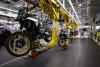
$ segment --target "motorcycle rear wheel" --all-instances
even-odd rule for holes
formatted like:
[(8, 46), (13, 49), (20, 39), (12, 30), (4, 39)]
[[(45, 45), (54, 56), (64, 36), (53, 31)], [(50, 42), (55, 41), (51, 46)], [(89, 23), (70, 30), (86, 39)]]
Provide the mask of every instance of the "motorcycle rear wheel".
[(7, 46), (6, 47), (8, 52), (12, 55), (18, 57), (23, 56), (27, 54), (28, 54), (31, 49), (31, 45), (32, 47), (31, 42), (31, 41), (27, 35), (25, 33), (21, 32), (16, 32), (14, 33), (8, 38), (7, 42)]

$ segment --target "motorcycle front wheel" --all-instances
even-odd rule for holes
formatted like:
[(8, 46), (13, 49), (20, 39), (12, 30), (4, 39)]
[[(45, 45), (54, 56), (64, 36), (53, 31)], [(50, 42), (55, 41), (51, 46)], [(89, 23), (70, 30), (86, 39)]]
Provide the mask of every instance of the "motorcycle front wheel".
[(8, 39), (7, 42), (7, 46), (6, 47), (8, 52), (12, 55), (18, 57), (23, 56), (29, 53), (29, 52), (31, 48), (31, 41), (27, 35), (25, 33), (21, 32), (17, 32), (13, 33)]
[(66, 40), (58, 40), (58, 44), (60, 47), (67, 48), (68, 46), (66, 42)]

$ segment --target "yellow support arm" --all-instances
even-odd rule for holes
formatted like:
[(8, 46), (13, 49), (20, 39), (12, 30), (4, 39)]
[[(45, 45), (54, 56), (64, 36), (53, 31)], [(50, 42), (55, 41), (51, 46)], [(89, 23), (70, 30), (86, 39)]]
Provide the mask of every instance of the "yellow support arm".
[(48, 0), (48, 2), (45, 1), (47, 0), (41, 0), (40, 3), (41, 8), (44, 12), (48, 14), (51, 19), (53, 20), (52, 33), (52, 37), (50, 38), (52, 38), (50, 42), (49, 41), (48, 46), (55, 46), (57, 43), (57, 34), (58, 26), (59, 12), (58, 8), (60, 7), (56, 6), (55, 2), (56, 4), (55, 0), (54, 2), (50, 0)]
[[(40, 0), (40, 3), (39, 3), (42, 11), (48, 14), (49, 16), (53, 21), (52, 32), (52, 38), (51, 42), (49, 42), (48, 46), (55, 46), (57, 43), (57, 35), (58, 25), (59, 13), (62, 14), (63, 18), (64, 16), (64, 21), (66, 25), (67, 28), (70, 29), (71, 23), (70, 19), (72, 18), (68, 12), (58, 1), (59, 0)], [(76, 21), (74, 20), (73, 20), (74, 22)]]

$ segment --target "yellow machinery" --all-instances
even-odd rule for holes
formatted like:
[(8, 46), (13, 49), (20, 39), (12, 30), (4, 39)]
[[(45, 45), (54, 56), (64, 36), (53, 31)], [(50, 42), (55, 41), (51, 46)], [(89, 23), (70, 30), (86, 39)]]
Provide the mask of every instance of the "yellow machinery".
[(72, 26), (74, 30), (75, 29), (79, 26), (78, 25), (74, 19), (73, 19), (69, 13), (62, 5), (58, 0), (40, 0), (39, 4), (41, 8), (42, 11), (48, 14), (51, 19), (53, 20), (52, 31), (52, 37), (51, 42), (49, 42), (48, 46), (55, 46), (57, 43), (57, 36), (58, 24), (59, 16), (62, 16), (64, 19), (64, 21), (66, 25), (67, 29), (70, 29)]
[[(62, 5), (58, 0), (39, 0), (39, 4), (41, 9), (45, 14), (46, 12), (53, 21), (52, 32), (52, 37), (51, 42), (49, 42), (48, 46), (55, 46), (57, 43), (57, 36), (58, 24), (59, 16), (62, 16), (64, 19), (65, 25), (66, 23), (66, 28), (69, 29), (72, 27), (74, 28), (72, 29), (76, 29), (78, 25), (74, 19), (72, 18), (68, 12)], [(6, 2), (6, 0), (2, 0), (5, 2)]]
[[(68, 35), (64, 34), (66, 35), (61, 38), (60, 37), (58, 34), (57, 35), (58, 31), (58, 27), (59, 21), (57, 20), (60, 20), (60, 16), (63, 17), (66, 27), (68, 30), (69, 32), (71, 28), (72, 29), (76, 29), (78, 25), (74, 19), (70, 14), (62, 5), (58, 0), (39, 0), (39, 3), (41, 11), (42, 11), (47, 14), (48, 14), (48, 16), (52, 19), (53, 23), (51, 31), (52, 29), (52, 33), (51, 40), (48, 44), (48, 46), (54, 46), (58, 44), (60, 46), (66, 48), (67, 44), (66, 46), (66, 41), (67, 43), (70, 39), (67, 38), (69, 37), (65, 37)], [(25, 31), (19, 31), (15, 32), (12, 34), (11, 35), (8, 39), (7, 42), (7, 50), (11, 55), (16, 56), (23, 56), (27, 54), (30, 50), (35, 49), (33, 50), (37, 49), (41, 50), (42, 49), (38, 46), (42, 46), (41, 45), (38, 40), (33, 40), (36, 39), (37, 39), (38, 34), (37, 36), (36, 34), (36, 38), (33, 37), (34, 34), (31, 32), (31, 29), (28, 33), (28, 31), (26, 31), (30, 29), (30, 27), (34, 28), (31, 26), (29, 25), (32, 23), (29, 23), (28, 26), (30, 26), (27, 30)], [(22, 17), (22, 22), (25, 22), (25, 21), (28, 22), (25, 20), (23, 21), (23, 15), (25, 15), (24, 19), (26, 17), (27, 13), (28, 13), (27, 10), (23, 10), (26, 11), (26, 13), (26, 14), (22, 14), (23, 13), (24, 13), (22, 9), (21, 11), (18, 12), (18, 16), (21, 15)], [(17, 21), (18, 19), (20, 20), (19, 18), (17, 16)], [(26, 23), (27, 24), (26, 22), (25, 27), (26, 27)], [(38, 29), (37, 33), (39, 31)], [(34, 45), (34, 47), (31, 46)], [(32, 33), (31, 35), (29, 34)], [(33, 39), (30, 38), (32, 37)], [(22, 13), (20, 12), (22, 11)], [(59, 38), (57, 37), (59, 36)]]

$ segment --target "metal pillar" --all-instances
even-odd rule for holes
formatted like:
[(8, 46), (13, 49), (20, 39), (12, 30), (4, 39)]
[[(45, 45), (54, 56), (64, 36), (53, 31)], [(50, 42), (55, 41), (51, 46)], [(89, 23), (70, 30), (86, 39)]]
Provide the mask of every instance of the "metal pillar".
[(94, 14), (93, 21), (93, 37), (95, 40), (96, 35), (95, 37), (96, 33), (96, 24), (95, 20), (96, 18)]
[(93, 22), (91, 20), (90, 27), (90, 37), (92, 40), (92, 34), (93, 30), (92, 32), (93, 27), (92, 29), (93, 25)]
[(96, 33), (96, 27), (95, 18), (96, 20), (95, 14), (93, 18), (92, 17), (91, 28), (91, 38), (92, 38), (96, 37), (94, 36)]
[(65, 8), (65, 0), (63, 0), (63, 5)]

